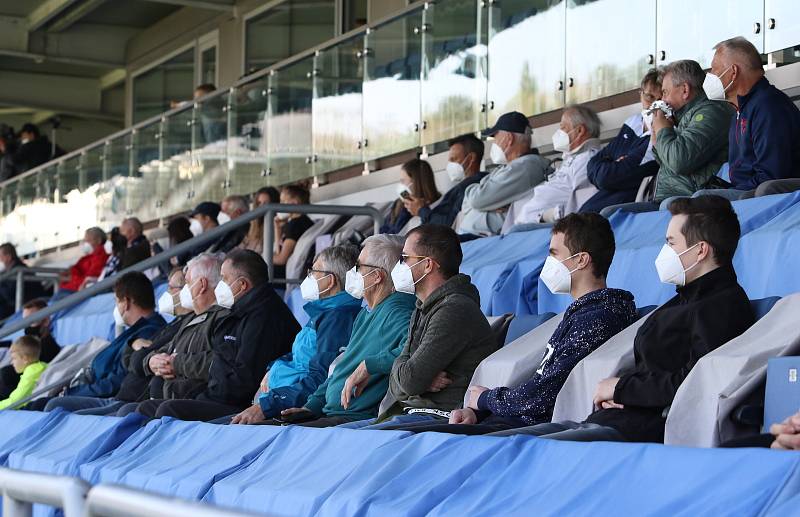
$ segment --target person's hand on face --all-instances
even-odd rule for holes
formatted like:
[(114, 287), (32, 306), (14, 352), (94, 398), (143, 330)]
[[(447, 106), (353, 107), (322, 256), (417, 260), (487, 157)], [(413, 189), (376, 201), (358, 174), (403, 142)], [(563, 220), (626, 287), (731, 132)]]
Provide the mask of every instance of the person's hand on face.
[(408, 198), (403, 198), (402, 201), (407, 211), (413, 216), (418, 216), (420, 210), (427, 205), (424, 199), (412, 196)]
[(674, 122), (670, 119), (665, 116), (662, 110), (656, 109), (653, 113), (653, 129), (651, 137), (651, 141), (655, 143), (657, 138), (657, 135), (660, 130), (668, 127), (670, 128), (674, 127)]
[(473, 409), (469, 408), (463, 409), (457, 409), (451, 412), (448, 424), (458, 424), (471, 425), (477, 423), (477, 416)]
[(249, 425), (258, 423), (266, 420), (262, 410), (258, 404), (254, 404), (233, 417), (230, 424), (236, 424)]

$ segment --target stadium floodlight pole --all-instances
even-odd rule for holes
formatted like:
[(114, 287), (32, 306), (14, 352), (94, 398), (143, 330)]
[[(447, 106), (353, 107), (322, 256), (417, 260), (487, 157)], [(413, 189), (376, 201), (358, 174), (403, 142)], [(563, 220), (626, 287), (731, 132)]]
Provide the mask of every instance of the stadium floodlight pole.
[[(231, 231), (248, 224), (255, 219), (263, 217), (268, 213), (285, 212), (308, 214), (341, 215), (364, 215), (373, 218), (376, 233), (383, 222), (383, 215), (373, 207), (368, 206), (321, 205), (265, 204), (228, 222), (172, 247), (157, 255), (146, 259), (114, 275), (66, 297), (27, 317), (11, 323), (0, 329), (0, 340), (12, 334), (61, 311), (68, 309), (96, 295), (112, 289), (118, 277), (128, 272), (138, 271), (142, 272), (165, 263), (171, 258), (185, 253), (194, 251), (199, 247), (205, 245), (209, 246)], [(270, 253), (267, 265), (272, 262)]]

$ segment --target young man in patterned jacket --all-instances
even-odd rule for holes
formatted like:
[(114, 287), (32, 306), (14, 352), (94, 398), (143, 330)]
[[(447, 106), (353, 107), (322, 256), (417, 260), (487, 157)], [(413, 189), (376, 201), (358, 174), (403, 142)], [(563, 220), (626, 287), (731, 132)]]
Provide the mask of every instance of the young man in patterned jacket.
[(481, 434), (512, 429), (550, 421), (557, 395), (572, 369), (577, 363), (613, 336), (635, 321), (636, 311), (633, 295), (626, 291), (606, 287), (606, 278), (615, 250), (614, 235), (607, 220), (596, 214), (571, 214), (558, 221), (553, 228), (549, 253), (540, 278), (553, 293), (570, 294), (575, 301), (568, 307), (561, 322), (550, 339), (539, 367), (530, 380), (515, 388), (501, 387), (491, 389), (481, 386), (469, 386), (468, 407), (451, 412), (449, 423), (437, 423), (423, 422), (390, 428), (417, 432), (430, 431), (464, 434)]

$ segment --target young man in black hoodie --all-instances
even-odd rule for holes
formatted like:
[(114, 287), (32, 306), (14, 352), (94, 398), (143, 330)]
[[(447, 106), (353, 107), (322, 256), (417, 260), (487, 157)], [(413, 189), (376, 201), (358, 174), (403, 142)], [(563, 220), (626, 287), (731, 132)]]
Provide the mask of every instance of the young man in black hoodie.
[(556, 439), (582, 441), (623, 441), (664, 443), (665, 409), (670, 406), (679, 387), (699, 359), (744, 332), (755, 320), (747, 295), (738, 284), (732, 261), (740, 235), (739, 221), (729, 201), (719, 196), (677, 199), (670, 206), (672, 217), (667, 230), (666, 242), (655, 262), (661, 282), (677, 285), (677, 295), (657, 309), (640, 328), (634, 340), (634, 367), (600, 382), (593, 398), (596, 410), (583, 423), (569, 422), (542, 424), (495, 434), (506, 435), (523, 433)]

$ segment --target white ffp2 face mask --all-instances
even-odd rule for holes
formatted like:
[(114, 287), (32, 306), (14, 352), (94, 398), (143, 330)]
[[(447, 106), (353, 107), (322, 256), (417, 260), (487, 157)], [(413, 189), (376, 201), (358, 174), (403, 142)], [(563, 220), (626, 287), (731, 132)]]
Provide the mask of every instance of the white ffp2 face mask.
[(119, 310), (118, 306), (115, 305), (115, 307), (113, 311), (113, 316), (115, 324), (115, 325), (120, 327), (125, 326), (125, 322)]
[(224, 281), (220, 280), (216, 287), (214, 291), (215, 297), (218, 305), (224, 308), (230, 309), (234, 304), (235, 300), (235, 296), (230, 286)]
[(190, 222), (190, 231), (195, 237), (203, 233), (203, 229), (202, 225), (198, 219), (192, 218)]
[(415, 288), (417, 283), (424, 279), (426, 275), (424, 275), (416, 281), (413, 280), (412, 268), (428, 259), (424, 258), (410, 266), (406, 264), (401, 260), (396, 264), (391, 272), (391, 276), (394, 287), (397, 292), (415, 295), (416, 290)]
[(491, 161), (495, 164), (502, 165), (507, 163), (507, 158), (505, 153), (501, 147), (496, 143), (498, 142), (493, 142), (490, 151), (490, 155)]
[(727, 86), (723, 86), (721, 78), (723, 76), (732, 68), (728, 67), (723, 73), (718, 76), (709, 72), (706, 75), (703, 85), (703, 89), (709, 100), (726, 101), (726, 93), (732, 84), (732, 79)]
[(697, 262), (688, 268), (684, 269), (683, 264), (680, 259), (680, 257), (698, 245), (698, 243), (678, 254), (669, 244), (664, 244), (660, 252), (655, 261), (655, 265), (661, 282), (678, 286), (684, 286), (686, 283), (686, 273), (696, 266), (700, 262)]
[(552, 140), (554, 150), (561, 152), (568, 152), (570, 149), (570, 141), (568, 133), (559, 128), (553, 135)]
[(218, 225), (222, 225), (230, 221), (231, 219), (229, 215), (223, 212), (220, 212), (217, 217)]
[(174, 299), (172, 295), (169, 291), (165, 291), (160, 297), (157, 304), (157, 309), (160, 314), (165, 315), (174, 316)]
[(179, 294), (179, 301), (182, 308), (189, 310), (193, 310), (193, 297), (191, 293), (191, 288), (200, 280), (196, 280), (191, 286), (187, 284), (184, 285)]
[(465, 172), (463, 167), (460, 163), (454, 162), (448, 162), (446, 167), (446, 171), (449, 178), (452, 183), (457, 183), (463, 180), (465, 176)]
[(378, 270), (377, 268), (362, 276), (358, 271), (356, 267), (354, 267), (346, 273), (345, 291), (356, 299), (362, 299), (364, 295), (365, 290), (375, 286), (378, 282), (373, 284), (368, 287), (365, 287), (364, 280), (365, 277), (371, 275)]
[(90, 243), (86, 241), (82, 241), (81, 244), (80, 248), (83, 255), (88, 255), (92, 253), (94, 249), (93, 247)]
[(319, 281), (332, 275), (328, 274), (318, 280), (311, 275), (307, 276), (300, 286), (302, 298), (306, 301), (310, 302), (319, 300), (321, 295), (329, 291), (332, 286), (321, 292), (319, 288)]
[(579, 255), (575, 254), (561, 261), (552, 256), (547, 257), (542, 270), (540, 277), (549, 290), (554, 294), (569, 294), (571, 291), (571, 276), (577, 269), (570, 271), (563, 262)]

